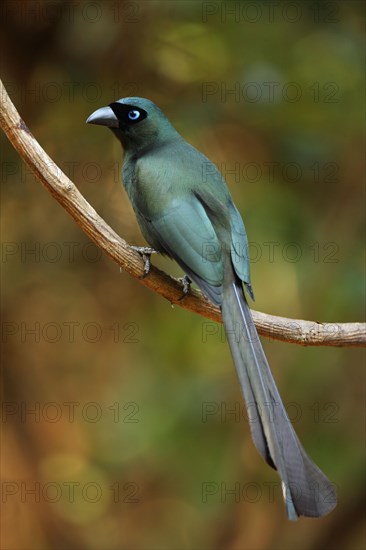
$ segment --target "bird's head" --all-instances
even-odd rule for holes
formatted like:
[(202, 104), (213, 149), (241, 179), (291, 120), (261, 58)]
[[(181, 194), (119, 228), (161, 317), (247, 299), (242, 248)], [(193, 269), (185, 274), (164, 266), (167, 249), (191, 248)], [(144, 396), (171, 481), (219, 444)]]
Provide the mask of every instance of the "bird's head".
[(147, 99), (136, 97), (130, 97), (121, 99), (97, 110), (90, 115), (86, 122), (91, 124), (102, 125), (109, 127), (121, 142), (125, 150), (137, 151), (163, 142), (177, 136), (178, 134), (160, 109), (151, 101)]

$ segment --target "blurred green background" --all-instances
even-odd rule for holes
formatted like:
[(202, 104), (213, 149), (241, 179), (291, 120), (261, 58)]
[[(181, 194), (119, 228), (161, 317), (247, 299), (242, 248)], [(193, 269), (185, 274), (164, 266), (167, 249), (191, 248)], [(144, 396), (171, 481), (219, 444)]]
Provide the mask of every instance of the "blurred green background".
[[(309, 348), (264, 340), (265, 349), (285, 403), (306, 450), (338, 486), (339, 504), (330, 516), (318, 520), (302, 519), (294, 524), (287, 522), (276, 473), (266, 466), (253, 447), (235, 371), (220, 327), (164, 301), (124, 273), (96, 248), (30, 173), (2, 134), (2, 352), (3, 365), (2, 456), (2, 549), (156, 550), (167, 549), (359, 549), (363, 547), (365, 399), (364, 354), (363, 349)], [(252, 273), (257, 309), (273, 314), (333, 323), (364, 320), (364, 237), (364, 6), (362, 2), (229, 2), (157, 1), (125, 2), (57, 1), (3, 1), (1, 27), (2, 78), (24, 121), (51, 157), (73, 180), (92, 206), (128, 243), (144, 243), (120, 180), (121, 152), (119, 143), (108, 130), (84, 125), (89, 113), (121, 97), (135, 95), (150, 98), (160, 106), (183, 136), (219, 166), (243, 215), (252, 247)], [(153, 257), (153, 263), (176, 275), (180, 273), (174, 263)]]

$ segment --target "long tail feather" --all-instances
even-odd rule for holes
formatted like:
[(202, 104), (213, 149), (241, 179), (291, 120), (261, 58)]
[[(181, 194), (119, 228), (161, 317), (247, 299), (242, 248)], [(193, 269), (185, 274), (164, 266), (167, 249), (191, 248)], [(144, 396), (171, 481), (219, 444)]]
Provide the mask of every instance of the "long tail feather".
[(269, 465), (275, 468), (281, 478), (288, 518), (295, 521), (299, 516), (320, 517), (330, 512), (336, 506), (336, 491), (334, 486), (308, 456), (299, 441), (289, 419), (279, 394), (267, 361), (258, 335), (256, 331), (250, 310), (245, 298), (241, 282), (237, 279), (224, 285), (224, 297), (222, 305), (222, 316), (227, 337), (246, 403), (253, 441), (257, 449)]

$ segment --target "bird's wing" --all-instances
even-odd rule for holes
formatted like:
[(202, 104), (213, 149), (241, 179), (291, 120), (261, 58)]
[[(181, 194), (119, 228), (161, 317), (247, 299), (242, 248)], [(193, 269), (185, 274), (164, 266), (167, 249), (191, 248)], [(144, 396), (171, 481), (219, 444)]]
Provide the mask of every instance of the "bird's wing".
[(244, 223), (240, 214), (233, 203), (230, 196), (222, 197), (224, 200), (219, 200), (212, 191), (205, 189), (200, 189), (193, 192), (201, 203), (214, 227), (216, 232), (228, 252), (230, 250), (231, 258), (235, 272), (238, 277), (244, 284), (252, 299), (254, 298), (250, 280), (250, 265), (248, 251), (248, 241)]
[(173, 200), (163, 214), (158, 217), (149, 220), (150, 227), (154, 235), (168, 255), (175, 259), (192, 280), (217, 304), (221, 304), (222, 287), (224, 272), (223, 250), (212, 223), (200, 201), (193, 195), (187, 200)]
[(231, 230), (232, 237), (231, 256), (234, 268), (237, 275), (244, 283), (252, 299), (254, 298), (250, 280), (250, 267), (249, 256), (248, 241), (244, 223), (240, 214), (231, 200), (229, 206)]

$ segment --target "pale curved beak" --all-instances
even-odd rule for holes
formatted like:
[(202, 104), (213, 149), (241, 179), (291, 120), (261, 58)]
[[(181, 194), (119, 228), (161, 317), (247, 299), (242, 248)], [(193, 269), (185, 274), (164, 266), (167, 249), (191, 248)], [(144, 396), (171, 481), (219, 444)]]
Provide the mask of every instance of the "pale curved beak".
[(108, 106), (99, 109), (94, 112), (90, 115), (86, 121), (86, 123), (94, 124), (98, 125), (102, 125), (113, 128), (119, 128), (119, 122), (117, 118), (112, 109)]

